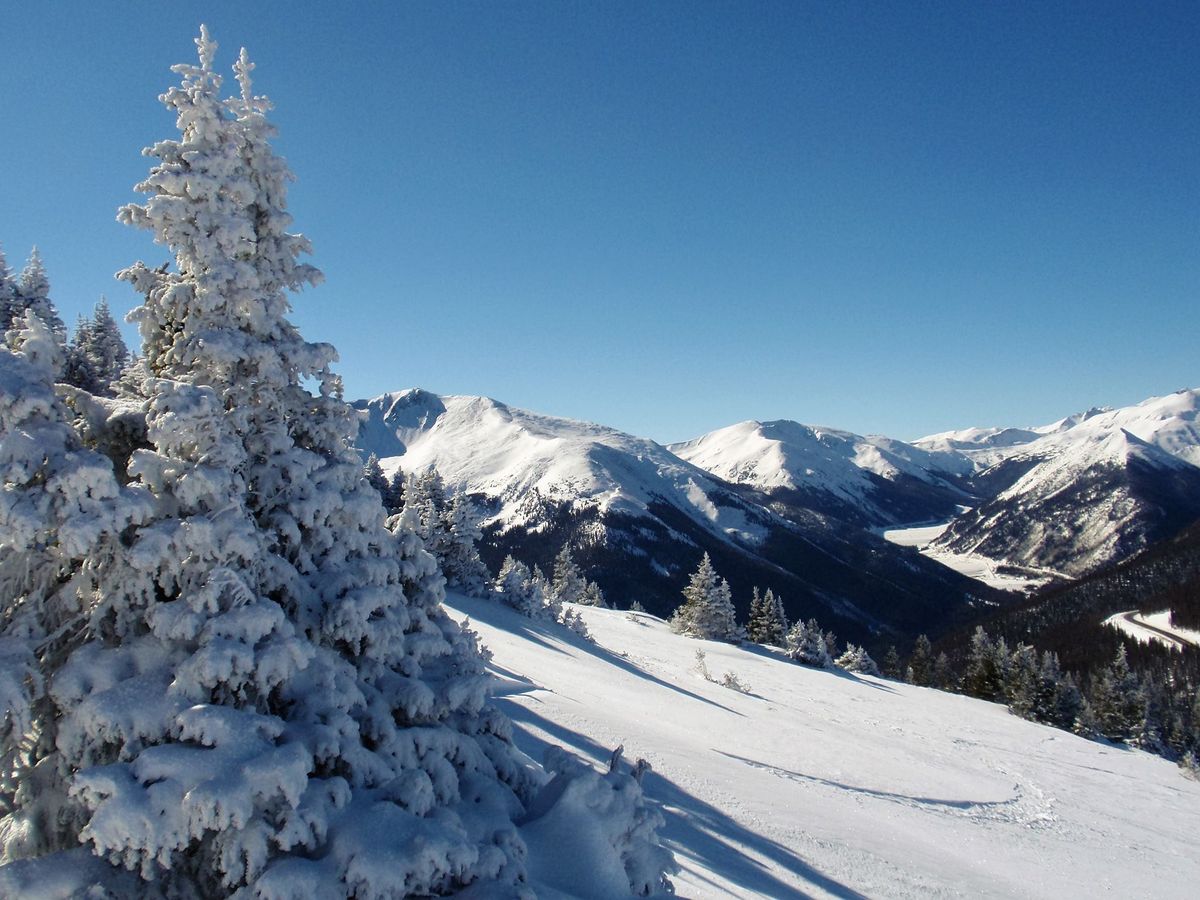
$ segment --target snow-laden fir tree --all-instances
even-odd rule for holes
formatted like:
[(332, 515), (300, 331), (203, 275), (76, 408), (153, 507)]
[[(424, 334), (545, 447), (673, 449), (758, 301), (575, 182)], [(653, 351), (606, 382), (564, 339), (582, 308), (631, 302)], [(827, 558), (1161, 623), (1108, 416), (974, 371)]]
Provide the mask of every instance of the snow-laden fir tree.
[(11, 326), (16, 312), (16, 290), (15, 277), (8, 264), (2, 245), (0, 245), (0, 343), (4, 342), (3, 337)]
[(1137, 675), (1130, 669), (1125, 648), (1122, 643), (1112, 661), (1092, 682), (1087, 701), (1085, 720), (1085, 729), (1113, 741), (1128, 741), (1138, 736), (1143, 729), (1146, 712), (1146, 698)]
[(8, 813), (0, 821), (0, 832), (4, 837), (1, 861), (72, 845), (80, 823), (78, 806), (71, 801), (57, 746), (60, 736), (59, 681), (52, 678), (85, 642), (92, 623), (91, 608), (97, 572), (84, 563), (101, 561), (120, 552), (120, 534), (151, 516), (152, 498), (144, 489), (121, 487), (107, 458), (83, 446), (70, 423), (72, 415), (55, 395), (53, 383), (62, 365), (62, 350), (46, 323), (30, 309), (11, 324), (12, 350), (0, 348), (0, 474), (5, 488), (0, 493), (0, 597), (4, 603), (0, 620), (0, 687), (6, 715), (0, 725), (0, 808)]
[(371, 453), (363, 466), (363, 476), (369, 485), (379, 493), (382, 499), (383, 495), (388, 489), (388, 481), (382, 470), (378, 457), (375, 453)]
[[(305, 342), (287, 319), (287, 292), (318, 281), (317, 270), (297, 262), (308, 241), (287, 231), (285, 165), (270, 149), (266, 101), (253, 95), (245, 53), (236, 68), (243, 95), (222, 102), (212, 42), (202, 29), (199, 64), (175, 67), (183, 82), (162, 96), (182, 134), (147, 151), (159, 160), (141, 187), (149, 200), (121, 211), (123, 221), (149, 229), (174, 255), (175, 271), (138, 264), (120, 274), (146, 296), (137, 316), (145, 355), (147, 448), (128, 459), (129, 487), (71, 469), (56, 481), (37, 474), (77, 453), (48, 392), (50, 363), (31, 348), (50, 342), (47, 329), (24, 343), (8, 369), (31, 387), (6, 421), (34, 419), (48, 431), (31, 446), (20, 424), (4, 452), (16, 461), (4, 469), (6, 504), (23, 484), (32, 501), (8, 511), (20, 527), (0, 531), (0, 553), (19, 574), (43, 557), (56, 504), (66, 503), (68, 526), (53, 527), (56, 574), (4, 595), (5, 662), (16, 658), (30, 713), (10, 677), (1, 686), (19, 702), (3, 736), (13, 799), (0, 825), (4, 861), (69, 849), (138, 873), (165, 896), (374, 897), (445, 894), (485, 883), (488, 896), (510, 896), (525, 881), (526, 849), (516, 825), (550, 815), (587, 830), (579, 814), (608, 823), (590, 850), (617, 859), (631, 889), (666, 890), (665, 868), (635, 777), (618, 771), (611, 786), (628, 800), (608, 821), (597, 804), (567, 810), (538, 788), (545, 778), (512, 747), (509, 723), (488, 704), (482, 663), (473, 639), (445, 616), (437, 564), (419, 545), (412, 514), (385, 527), (383, 510), (350, 443), (355, 422), (332, 372), (333, 348)], [(0, 873), (6, 892), (39, 884), (38, 870), (16, 867)], [(38, 501), (37, 494), (83, 487), (84, 496)]]
[(477, 543), (482, 537), (478, 514), (470, 500), (459, 492), (453, 498), (442, 514), (445, 536), (443, 551), (439, 561), (448, 586), (469, 596), (483, 596), (491, 580), (490, 575), (478, 552)]
[(587, 587), (587, 583), (575, 562), (571, 553), (569, 545), (564, 543), (554, 561), (551, 590), (556, 600), (561, 603), (577, 603), (581, 602)]
[(832, 663), (824, 633), (814, 618), (806, 622), (798, 621), (791, 626), (786, 637), (787, 652), (792, 659), (802, 664), (820, 668), (828, 668)]
[(591, 606), (599, 608), (608, 608), (608, 604), (602, 590), (598, 584), (594, 581), (588, 580), (582, 595), (578, 602), (582, 605)]
[(110, 396), (114, 394), (113, 384), (118, 380), (131, 357), (110, 311), (106, 299), (102, 298), (97, 304), (90, 319), (81, 317), (68, 348), (68, 362), (64, 380), (95, 395)]
[(718, 576), (709, 556), (705, 552), (696, 572), (692, 576), (683, 591), (684, 602), (677, 607), (670, 621), (671, 628), (679, 633), (706, 640), (738, 641), (744, 634), (738, 625), (728, 582)]
[(14, 322), (26, 311), (31, 311), (47, 325), (57, 344), (61, 347), (66, 347), (67, 330), (50, 296), (50, 283), (39, 250), (34, 246), (27, 264), (16, 281), (11, 316)]
[(925, 634), (920, 634), (916, 639), (906, 672), (906, 680), (915, 685), (928, 686), (932, 683), (932, 667), (933, 663), (931, 642)]
[(881, 675), (879, 667), (863, 647), (848, 642), (845, 651), (835, 660), (835, 665), (849, 672), (877, 676)]
[(781, 599), (777, 597), (769, 587), (764, 595), (760, 596), (757, 586), (753, 590), (748, 627), (748, 639), (757, 643), (781, 647), (785, 645), (786, 635), (789, 627)]

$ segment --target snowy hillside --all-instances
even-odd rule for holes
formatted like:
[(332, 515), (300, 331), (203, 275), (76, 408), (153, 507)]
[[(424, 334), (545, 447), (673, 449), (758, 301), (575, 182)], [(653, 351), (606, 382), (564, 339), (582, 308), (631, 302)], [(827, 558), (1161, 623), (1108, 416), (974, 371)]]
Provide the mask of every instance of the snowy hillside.
[(724, 428), (687, 442), (669, 445), (669, 449), (684, 459), (728, 481), (751, 485), (770, 494), (773, 500), (797, 507), (815, 509), (847, 520), (872, 525), (884, 525), (934, 519), (949, 514), (968, 497), (953, 479), (971, 474), (975, 467), (968, 458), (953, 450), (929, 450), (884, 437), (866, 437), (843, 431), (782, 420), (767, 422), (748, 421)]
[[(617, 744), (652, 763), (645, 790), (666, 807), (666, 836), (684, 869), (674, 880), (684, 897), (1094, 897), (1192, 897), (1200, 874), (1194, 839), (1200, 828), (1200, 784), (1185, 779), (1175, 765), (1144, 753), (1093, 742), (1016, 718), (997, 705), (879, 679), (802, 668), (764, 651), (678, 637), (653, 617), (581, 608), (597, 643), (582, 642), (553, 626), (542, 626), (490, 602), (451, 596), (450, 606), (467, 616), (492, 652), (499, 701), (517, 724), (516, 743), (537, 758), (549, 744), (560, 744), (600, 764)], [(731, 672), (750, 689), (744, 694), (704, 680), (696, 669), (698, 649), (714, 678)]]
[(859, 643), (886, 631), (911, 637), (922, 631), (935, 632), (968, 613), (970, 604), (987, 592), (971, 580), (866, 531), (806, 510), (785, 519), (770, 509), (769, 497), (747, 486), (732, 485), (683, 460), (656, 443), (598, 425), (542, 415), (479, 397), (443, 397), (413, 389), (354, 404), (360, 418), (359, 449), (379, 456), (385, 470), (413, 473), (435, 466), (451, 491), (469, 493), (487, 514), (483, 556), (495, 572), (506, 554), (547, 567), (562, 544), (570, 543), (587, 576), (597, 580), (609, 598), (624, 606), (636, 598), (654, 613), (667, 614), (679, 603), (679, 593), (703, 552), (709, 552), (721, 576), (728, 579), (744, 620), (753, 587), (772, 588), (783, 598), (792, 617), (815, 618)]
[(991, 499), (955, 520), (934, 545), (950, 552), (978, 554), (1007, 564), (1052, 570), (1072, 577), (1119, 559), (1179, 530), (1200, 516), (1200, 429), (1197, 425), (1200, 391), (1191, 390), (1151, 399), (1131, 407), (1113, 410), (1096, 410), (1054, 424), (976, 478), (977, 485), (994, 479), (1002, 489)]

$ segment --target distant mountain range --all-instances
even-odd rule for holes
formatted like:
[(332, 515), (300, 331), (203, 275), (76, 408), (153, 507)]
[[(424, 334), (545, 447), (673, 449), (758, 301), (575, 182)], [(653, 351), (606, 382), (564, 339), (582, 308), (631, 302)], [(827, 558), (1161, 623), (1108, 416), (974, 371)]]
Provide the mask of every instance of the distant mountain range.
[(412, 389), (359, 402), (359, 449), (379, 455), (386, 471), (438, 469), (449, 489), (470, 494), (486, 513), (485, 559), (495, 568), (506, 552), (546, 566), (563, 542), (569, 542), (588, 571), (617, 602), (639, 601), (655, 612), (668, 613), (702, 552), (710, 553), (744, 609), (752, 586), (771, 587), (784, 596), (793, 616), (814, 616), (858, 640), (938, 631), (976, 615), (981, 604), (1004, 604), (1007, 597), (915, 551), (881, 539), (882, 530), (904, 524), (950, 522), (931, 547), (937, 559), (976, 558), (1065, 580), (1123, 558), (1200, 518), (1200, 390), (1182, 391), (1122, 409), (1095, 409), (1035, 428), (975, 428), (929, 436), (913, 443), (784, 421), (744, 422), (668, 447), (599, 425), (545, 416), (481, 397), (440, 396)]
[(541, 415), (481, 397), (440, 396), (413, 389), (355, 403), (361, 417), (359, 448), (379, 456), (386, 471), (418, 472), (435, 467), (450, 490), (468, 493), (486, 514), (484, 558), (495, 571), (506, 552), (547, 568), (561, 544), (569, 541), (580, 564), (622, 606), (637, 600), (654, 613), (667, 614), (678, 604), (682, 587), (705, 551), (734, 588), (735, 601), (745, 615), (752, 587), (772, 588), (783, 597), (792, 618), (816, 616), (824, 626), (860, 642), (882, 634), (909, 635), (969, 616), (974, 603), (996, 600), (995, 592), (906, 548), (894, 546), (857, 523), (869, 520), (865, 511), (844, 520), (819, 509), (791, 508), (784, 515), (768, 495), (751, 485), (732, 483), (683, 459), (657, 443), (594, 424)]

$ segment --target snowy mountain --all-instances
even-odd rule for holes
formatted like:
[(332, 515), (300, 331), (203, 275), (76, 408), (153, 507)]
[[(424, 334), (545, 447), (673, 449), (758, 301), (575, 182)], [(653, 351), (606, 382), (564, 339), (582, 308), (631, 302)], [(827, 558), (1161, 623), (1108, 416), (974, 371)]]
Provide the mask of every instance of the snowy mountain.
[(972, 598), (988, 594), (974, 582), (864, 531), (809, 511), (786, 520), (769, 508), (769, 498), (750, 487), (733, 485), (685, 461), (658, 444), (599, 425), (537, 414), (482, 397), (442, 396), (411, 389), (355, 403), (360, 419), (358, 445), (362, 453), (376, 453), (386, 471), (420, 472), (435, 466), (450, 491), (469, 493), (486, 512), (484, 558), (495, 571), (506, 553), (546, 567), (563, 542), (570, 542), (578, 560), (610, 597), (624, 603), (637, 598), (653, 611), (666, 614), (679, 602), (679, 592), (704, 551), (710, 553), (719, 573), (729, 580), (744, 619), (752, 587), (771, 588), (784, 597), (791, 615), (817, 616), (824, 624), (864, 640), (880, 630), (910, 634), (943, 628), (947, 622), (964, 614)]
[(720, 429), (688, 442), (668, 445), (676, 455), (730, 482), (748, 484), (768, 494), (784, 510), (812, 509), (860, 525), (879, 526), (949, 518), (959, 505), (970, 500), (960, 481), (976, 468), (969, 458), (953, 449), (926, 449), (881, 436), (864, 437), (848, 432), (783, 420), (767, 422), (749, 421)]
[[(1200, 517), (1200, 428), (1197, 424), (1200, 390), (1190, 390), (1150, 399), (1129, 408), (1090, 411), (1039, 430), (1035, 438), (1007, 447), (1003, 458), (973, 478), (975, 489), (994, 487), (996, 495), (954, 520), (933, 544), (948, 551), (979, 554), (1008, 564), (1049, 570), (1074, 577), (1126, 556), (1173, 533)], [(933, 438), (918, 443), (930, 447)]]
[[(683, 868), (674, 879), (678, 895), (694, 898), (756, 897), (966, 897), (1083, 898), (1106, 892), (1115, 897), (1191, 898), (1200, 877), (1194, 837), (1200, 827), (1200, 784), (1182, 777), (1176, 765), (1144, 752), (1092, 741), (1020, 719), (1000, 705), (872, 677), (798, 667), (769, 651), (679, 637), (653, 616), (580, 608), (597, 643), (583, 642), (557, 626), (535, 623), (492, 602), (450, 597), (457, 618), (466, 615), (494, 656), (495, 698), (514, 721), (516, 745), (537, 759), (554, 743), (601, 764), (617, 743), (653, 764), (644, 781), (647, 795), (662, 805), (667, 822), (661, 832)], [(697, 670), (698, 649), (714, 679), (731, 672), (749, 691), (742, 693), (705, 680)]]

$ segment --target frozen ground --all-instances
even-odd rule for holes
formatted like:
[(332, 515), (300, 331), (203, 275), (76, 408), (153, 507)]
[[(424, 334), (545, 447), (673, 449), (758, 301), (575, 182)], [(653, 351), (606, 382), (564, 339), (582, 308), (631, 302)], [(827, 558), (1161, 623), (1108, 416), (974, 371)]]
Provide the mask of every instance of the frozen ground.
[(962, 574), (1002, 590), (1027, 591), (1043, 585), (1050, 580), (1050, 576), (1042, 578), (1032, 574), (1019, 575), (999, 571), (1000, 563), (981, 555), (956, 553), (928, 545), (943, 533), (949, 525), (948, 521), (942, 523), (921, 525), (885, 530), (881, 532), (884, 538), (894, 544), (918, 548), (923, 555)]
[[(1193, 897), (1200, 878), (1200, 784), (1185, 779), (1172, 763), (1144, 753), (1101, 744), (1017, 719), (998, 705), (872, 678), (802, 668), (763, 651), (677, 637), (655, 617), (581, 608), (597, 642), (590, 644), (489, 602), (451, 596), (450, 607), (468, 616), (493, 654), (497, 696), (519, 727), (518, 743), (533, 756), (554, 742), (600, 763), (618, 743), (654, 764), (646, 790), (664, 804), (669, 823), (664, 831), (685, 870), (675, 880), (684, 897), (1095, 897)], [(730, 672), (750, 687), (747, 695), (704, 680), (696, 668), (696, 650), (704, 650), (714, 679)]]
[(1200, 632), (1189, 629), (1180, 628), (1171, 624), (1169, 610), (1151, 614), (1142, 614), (1135, 610), (1115, 614), (1105, 620), (1104, 624), (1115, 627), (1141, 642), (1157, 641), (1171, 647), (1182, 647), (1187, 645), (1200, 646)]

